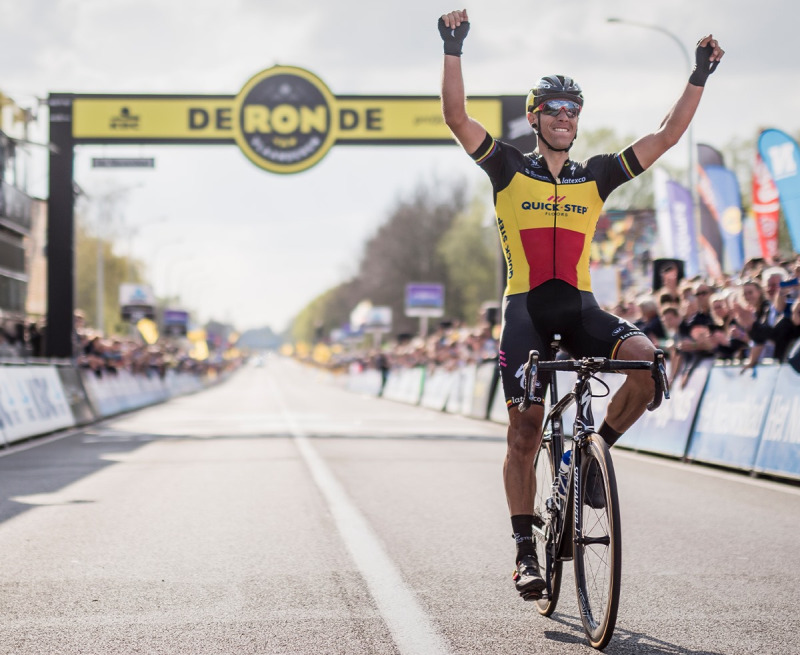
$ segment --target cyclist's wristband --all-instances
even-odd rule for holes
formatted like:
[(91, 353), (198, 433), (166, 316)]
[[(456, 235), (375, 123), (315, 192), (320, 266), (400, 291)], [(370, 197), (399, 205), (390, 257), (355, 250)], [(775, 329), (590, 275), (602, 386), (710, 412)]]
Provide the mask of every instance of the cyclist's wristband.
[(719, 62), (717, 61), (711, 62), (709, 59), (713, 51), (713, 49), (710, 44), (702, 47), (698, 45), (695, 54), (695, 64), (689, 79), (690, 84), (701, 87), (705, 86), (706, 81), (710, 74), (714, 72)]
[(463, 43), (469, 31), (469, 22), (465, 21), (455, 28), (448, 28), (445, 24), (443, 18), (440, 17), (438, 21), (438, 29), (444, 43), (444, 54), (456, 56), (461, 56)]

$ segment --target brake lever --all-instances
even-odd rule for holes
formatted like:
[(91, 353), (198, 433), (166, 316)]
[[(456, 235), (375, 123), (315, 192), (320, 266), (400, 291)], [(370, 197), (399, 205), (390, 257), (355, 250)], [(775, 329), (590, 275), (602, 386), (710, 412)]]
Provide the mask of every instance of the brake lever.
[(659, 349), (655, 351), (653, 363), (651, 367), (651, 377), (653, 378), (655, 386), (653, 399), (647, 406), (648, 411), (653, 411), (661, 405), (663, 398), (670, 399), (669, 384), (666, 374), (665, 359), (663, 351)]

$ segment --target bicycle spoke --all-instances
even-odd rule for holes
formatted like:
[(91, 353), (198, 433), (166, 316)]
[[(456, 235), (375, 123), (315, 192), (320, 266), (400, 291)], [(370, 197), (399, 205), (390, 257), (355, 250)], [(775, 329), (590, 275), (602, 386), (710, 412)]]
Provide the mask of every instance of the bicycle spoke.
[(542, 568), (542, 574), (547, 580), (549, 588), (549, 594), (545, 594), (542, 599), (536, 601), (537, 612), (548, 617), (555, 610), (560, 589), (562, 562), (554, 560), (552, 556), (554, 535), (551, 525), (551, 518), (546, 504), (551, 495), (554, 478), (554, 472), (551, 460), (551, 443), (545, 443), (540, 450), (535, 461), (536, 485), (534, 504), (534, 535), (539, 563)]
[(599, 649), (608, 642), (614, 629), (619, 593), (620, 569), (620, 546), (619, 513), (617, 508), (616, 487), (606, 445), (595, 441), (594, 437), (583, 453), (583, 462), (581, 466), (581, 538), (576, 541), (575, 564), (576, 579), (583, 624), (591, 645)]

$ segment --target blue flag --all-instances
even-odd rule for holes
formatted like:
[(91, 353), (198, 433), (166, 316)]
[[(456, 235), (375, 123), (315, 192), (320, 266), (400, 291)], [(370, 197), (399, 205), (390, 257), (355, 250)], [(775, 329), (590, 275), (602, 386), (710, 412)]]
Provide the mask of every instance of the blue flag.
[(721, 166), (707, 166), (705, 170), (713, 192), (713, 202), (723, 242), (724, 262), (725, 270), (732, 272), (741, 270), (744, 263), (744, 248), (742, 230), (742, 205), (739, 184), (735, 174), (730, 170)]
[(768, 129), (761, 132), (758, 143), (758, 149), (778, 189), (780, 203), (789, 231), (794, 251), (800, 253), (800, 148), (795, 140), (784, 132), (776, 129)]
[(663, 169), (657, 168), (654, 171), (654, 187), (656, 206), (656, 216), (662, 253), (667, 257), (682, 259), (685, 263), (685, 272), (688, 277), (693, 277), (700, 272), (697, 232), (694, 217), (694, 204), (689, 190), (669, 178), (668, 174)]

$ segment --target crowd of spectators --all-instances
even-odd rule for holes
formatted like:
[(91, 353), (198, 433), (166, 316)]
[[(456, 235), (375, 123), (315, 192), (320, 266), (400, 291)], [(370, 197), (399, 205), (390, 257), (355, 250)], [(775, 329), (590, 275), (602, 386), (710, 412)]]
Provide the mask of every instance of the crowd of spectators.
[(208, 360), (198, 360), (191, 357), (187, 345), (180, 340), (168, 339), (160, 339), (154, 344), (148, 346), (138, 334), (105, 336), (100, 332), (87, 327), (82, 313), (78, 310), (75, 314), (74, 351), (75, 360), (78, 367), (93, 372), (96, 376), (113, 375), (123, 370), (139, 375), (164, 377), (167, 371), (171, 369), (177, 372), (191, 372), (197, 374), (205, 374), (211, 369), (217, 370), (221, 368), (220, 362), (213, 363)]
[[(86, 325), (84, 314), (79, 310), (74, 313), (73, 356), (75, 364), (82, 369), (89, 370), (97, 376), (113, 375), (123, 370), (136, 374), (165, 376), (168, 370), (205, 374), (210, 371), (219, 372), (229, 366), (229, 362), (220, 359), (204, 360), (193, 359), (190, 355), (190, 344), (184, 340), (160, 339), (154, 345), (149, 345), (136, 333), (108, 336)], [(6, 320), (0, 324), (0, 360), (9, 363), (23, 363), (45, 357), (44, 344), (46, 332), (41, 323)]]
[(0, 359), (6, 359), (17, 360), (43, 356), (44, 329), (41, 322), (21, 320), (17, 318), (7, 318), (0, 321)]
[(497, 357), (499, 326), (493, 321), (487, 321), (485, 314), (478, 326), (469, 326), (463, 323), (444, 321), (433, 332), (425, 336), (402, 336), (386, 347), (361, 350), (348, 350), (332, 360), (331, 368), (356, 372), (369, 368), (381, 370), (385, 375), (390, 369), (423, 366), (430, 370), (437, 368), (454, 370), (466, 364), (478, 364), (485, 361), (494, 361)]
[[(661, 260), (654, 289), (629, 288), (617, 305), (606, 309), (638, 326), (670, 359), (670, 381), (685, 379), (701, 360), (712, 358), (727, 361), (747, 372), (766, 360), (782, 362), (800, 348), (800, 255), (793, 260), (770, 265), (762, 259), (749, 260), (738, 274), (714, 280), (704, 277), (682, 278), (680, 262)], [(496, 359), (499, 333), (499, 326), (484, 315), (477, 327), (445, 323), (427, 337), (400, 338), (384, 348), (345, 353), (333, 361), (333, 366), (356, 371), (375, 367), (385, 372), (394, 368), (417, 366), (452, 368)]]
[(793, 260), (771, 265), (760, 259), (749, 260), (738, 275), (715, 280), (701, 277), (680, 280), (678, 263), (668, 262), (659, 270), (661, 287), (649, 293), (632, 294), (627, 301), (611, 310), (637, 325), (658, 346), (665, 350), (671, 359), (670, 374), (672, 378), (688, 374), (702, 359), (713, 358), (740, 364), (743, 372), (753, 369), (763, 360), (786, 361), (800, 335), (800, 285), (800, 256)]

